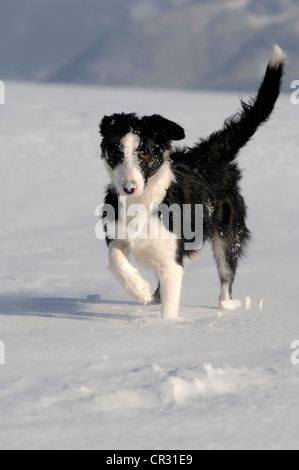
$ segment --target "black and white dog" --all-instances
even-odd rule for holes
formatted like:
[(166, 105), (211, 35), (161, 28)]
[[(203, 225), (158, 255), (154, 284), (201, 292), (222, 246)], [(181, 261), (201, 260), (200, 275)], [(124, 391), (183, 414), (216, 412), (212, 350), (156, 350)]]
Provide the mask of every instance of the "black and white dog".
[[(202, 205), (203, 242), (208, 240), (212, 242), (221, 282), (220, 307), (225, 307), (226, 302), (232, 298), (232, 287), (239, 259), (243, 255), (250, 235), (245, 223), (246, 215), (246, 206), (239, 190), (241, 174), (235, 161), (240, 150), (251, 138), (261, 124), (268, 120), (280, 93), (285, 57), (283, 51), (275, 45), (265, 75), (257, 96), (247, 103), (241, 102), (242, 108), (236, 115), (225, 122), (223, 129), (200, 141), (194, 148), (173, 149), (171, 142), (183, 139), (185, 135), (182, 127), (158, 115), (139, 117), (134, 114), (116, 114), (104, 117), (100, 125), (102, 156), (112, 181), (107, 190), (103, 220), (109, 252), (110, 269), (132, 298), (144, 304), (152, 302), (162, 303), (162, 317), (175, 319), (178, 315), (181, 287), (185, 263), (201, 246), (186, 250), (186, 236), (181, 224), (179, 234), (171, 217), (167, 224), (159, 206), (170, 207), (174, 205), (179, 208), (188, 207), (193, 233), (196, 228), (196, 205)], [(150, 236), (148, 228), (147, 236), (129, 235), (128, 231), (119, 228), (121, 224), (128, 228), (134, 214), (133, 206), (145, 208), (137, 224), (145, 225), (154, 220), (158, 222), (160, 236)], [(151, 288), (129, 261), (131, 253), (142, 266), (154, 268), (159, 280), (159, 287), (152, 297)]]

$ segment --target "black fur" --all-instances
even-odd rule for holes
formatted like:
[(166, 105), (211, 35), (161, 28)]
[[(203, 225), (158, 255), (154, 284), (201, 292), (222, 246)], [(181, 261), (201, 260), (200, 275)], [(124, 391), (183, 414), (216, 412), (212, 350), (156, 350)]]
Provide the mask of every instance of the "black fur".
[(164, 161), (164, 154), (166, 150), (170, 149), (171, 141), (184, 139), (185, 135), (184, 130), (177, 124), (158, 115), (146, 116), (140, 119), (135, 113), (127, 114), (122, 113), (104, 117), (100, 125), (100, 131), (103, 138), (101, 146), (102, 150), (107, 156), (107, 162), (113, 169), (122, 161), (123, 157), (119, 144), (121, 138), (129, 132), (133, 131), (141, 137), (141, 141), (139, 150), (140, 156), (139, 162), (146, 182), (149, 178), (155, 174)]

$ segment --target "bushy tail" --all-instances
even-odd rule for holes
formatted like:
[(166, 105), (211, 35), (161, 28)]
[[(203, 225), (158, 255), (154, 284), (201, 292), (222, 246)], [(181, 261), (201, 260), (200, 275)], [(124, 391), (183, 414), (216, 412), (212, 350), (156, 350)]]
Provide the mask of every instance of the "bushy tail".
[(226, 121), (222, 130), (213, 134), (206, 140), (202, 140), (200, 147), (204, 152), (206, 147), (207, 152), (212, 153), (214, 157), (226, 162), (233, 161), (236, 157), (239, 151), (251, 138), (259, 127), (261, 125), (269, 119), (279, 95), (284, 71), (285, 55), (278, 45), (274, 45), (273, 49), (263, 81), (256, 98), (250, 99), (248, 103), (241, 101), (242, 109), (234, 116)]

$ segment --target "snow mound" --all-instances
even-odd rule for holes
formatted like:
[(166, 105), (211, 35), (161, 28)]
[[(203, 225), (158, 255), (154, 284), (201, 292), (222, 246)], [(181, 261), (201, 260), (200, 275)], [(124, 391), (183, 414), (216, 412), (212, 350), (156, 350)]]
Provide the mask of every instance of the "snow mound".
[(210, 364), (204, 364), (203, 369), (193, 378), (179, 374), (169, 375), (163, 387), (166, 401), (173, 402), (181, 405), (185, 404), (188, 400), (198, 397), (208, 395), (213, 395), (232, 394), (239, 393), (248, 387), (265, 380), (260, 371), (253, 370), (251, 371), (245, 368), (236, 369), (226, 366), (222, 368), (215, 368)]
[[(246, 368), (235, 369), (228, 366), (220, 368), (215, 368), (209, 363), (204, 365), (183, 370), (170, 370), (164, 369), (158, 365), (148, 365), (128, 372), (121, 378), (119, 387), (113, 384), (114, 390), (110, 389), (103, 392), (87, 388), (64, 387), (63, 390), (57, 390), (55, 395), (56, 404), (77, 401), (78, 397), (87, 404), (91, 412), (116, 412), (121, 413), (131, 410), (142, 410), (155, 409), (161, 406), (166, 407), (173, 406), (186, 407), (191, 401), (200, 399), (206, 396), (240, 394), (246, 389), (255, 385), (267, 382), (266, 375), (260, 370), (250, 370)], [(53, 406), (53, 398), (43, 397), (40, 403), (44, 407)]]

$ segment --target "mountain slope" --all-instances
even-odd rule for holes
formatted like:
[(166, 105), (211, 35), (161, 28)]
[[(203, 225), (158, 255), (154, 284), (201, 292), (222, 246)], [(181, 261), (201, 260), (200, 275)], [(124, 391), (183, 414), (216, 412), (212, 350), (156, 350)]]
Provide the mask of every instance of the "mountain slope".
[(267, 0), (260, 2), (253, 0), (134, 0), (127, 2), (120, 0), (86, 0), (83, 4), (82, 0), (12, 0), (1, 5), (0, 30), (1, 80), (12, 79), (17, 80), (46, 81), (151, 87), (211, 89), (216, 90), (234, 89), (241, 90), (255, 89), (256, 79), (261, 76), (272, 44), (279, 43), (288, 54), (288, 63), (285, 88), (289, 88), (290, 82), (298, 78), (297, 56), (299, 35), (299, 6), (297, 0)]
[(131, 0), (127, 2), (120, 0), (84, 0), (25, 0), (12, 0), (2, 2), (0, 18), (0, 33), (1, 79), (38, 80), (44, 80), (69, 63), (91, 46), (95, 41), (99, 41), (123, 27), (129, 28), (140, 21), (154, 17), (162, 12), (184, 5), (192, 0)]
[(176, 88), (231, 89), (246, 90), (255, 88), (257, 79), (263, 72), (271, 45), (277, 42), (286, 50), (289, 58), (287, 80), (293, 80), (297, 72), (296, 57), (299, 34), (299, 4), (287, 2), (282, 9), (278, 3), (263, 2), (263, 8), (257, 8), (256, 3), (249, 0), (222, 0), (196, 3), (177, 10), (171, 10), (141, 23), (133, 24), (127, 28), (122, 28), (96, 41), (87, 51), (66, 67), (50, 77), (55, 81), (94, 83), (116, 85)]

